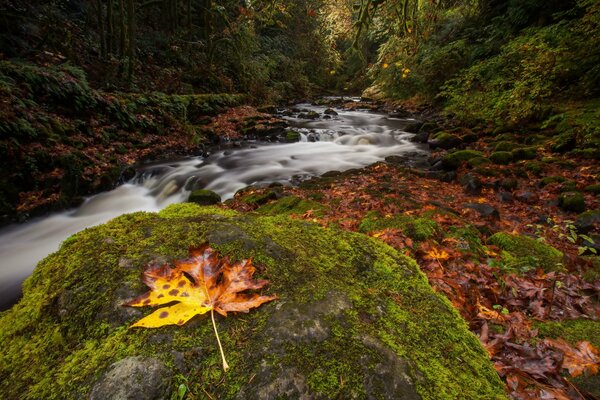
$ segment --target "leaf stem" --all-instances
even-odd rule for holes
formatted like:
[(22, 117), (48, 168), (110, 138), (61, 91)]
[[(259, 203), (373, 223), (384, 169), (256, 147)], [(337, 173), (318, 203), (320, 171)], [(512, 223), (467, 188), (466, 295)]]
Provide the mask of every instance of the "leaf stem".
[(214, 309), (211, 309), (211, 317), (214, 330), (217, 341), (220, 351), (222, 359), (223, 364), (223, 368), (226, 373), (229, 368), (229, 365), (227, 364), (222, 346), (220, 340), (217, 330), (214, 315)]

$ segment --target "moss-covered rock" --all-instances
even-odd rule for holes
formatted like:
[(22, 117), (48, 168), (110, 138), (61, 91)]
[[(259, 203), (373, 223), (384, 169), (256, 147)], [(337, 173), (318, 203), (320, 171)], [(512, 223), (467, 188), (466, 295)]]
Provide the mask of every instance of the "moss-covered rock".
[(582, 194), (579, 192), (571, 191), (573, 192), (565, 192), (560, 194), (558, 200), (559, 207), (566, 211), (568, 211), (580, 213), (584, 211), (586, 207), (585, 200)]
[(446, 169), (450, 170), (457, 169), (461, 163), (469, 160), (476, 157), (481, 157), (484, 155), (480, 151), (470, 150), (460, 150), (455, 152), (447, 154), (443, 157), (442, 162), (442, 166)]
[(541, 267), (546, 271), (550, 271), (559, 269), (563, 258), (563, 253), (551, 246), (526, 236), (509, 234), (504, 232), (498, 232), (487, 239), (487, 243), (493, 245), (497, 246), (504, 251), (502, 255), (507, 268), (522, 271), (534, 268)]
[(431, 149), (441, 148), (447, 150), (458, 146), (463, 143), (462, 139), (458, 136), (454, 134), (447, 132), (443, 131), (437, 133), (430, 137), (428, 143)]
[(390, 228), (395, 228), (400, 229), (408, 236), (415, 240), (421, 241), (429, 239), (436, 234), (439, 228), (437, 223), (432, 219), (425, 217), (413, 217), (404, 215), (400, 215), (384, 217), (375, 212), (369, 212), (361, 222), (359, 226), (359, 231), (367, 233)]
[(492, 161), (488, 158), (484, 157), (475, 157), (468, 160), (468, 164), (473, 167), (475, 167), (486, 164), (490, 164), (491, 162)]
[(566, 178), (565, 178), (561, 176), (548, 176), (546, 177), (545, 177), (540, 180), (540, 186), (544, 186), (555, 183), (561, 183), (566, 181)]
[[(502, 384), (476, 337), (469, 332), (465, 323), (444, 297), (435, 293), (414, 262), (388, 246), (364, 235), (323, 229), (317, 225), (280, 216), (268, 217), (238, 213), (186, 203), (169, 207), (158, 214), (142, 212), (121, 216), (106, 224), (80, 232), (64, 242), (60, 250), (43, 260), (25, 284), (23, 300), (11, 309), (0, 314), (0, 339), (3, 349), (0, 355), (0, 392), (3, 398), (39, 399), (86, 398), (101, 385), (120, 360), (135, 357), (153, 358), (167, 367), (175, 377), (170, 390), (174, 396), (178, 382), (186, 382), (189, 392), (199, 397), (208, 392), (214, 398), (400, 398), (445, 399), (468, 398), (505, 399)], [(220, 367), (220, 358), (208, 316), (197, 317), (185, 326), (129, 330), (129, 325), (150, 311), (122, 307), (123, 302), (146, 291), (140, 277), (145, 265), (187, 257), (189, 247), (206, 243), (236, 260), (252, 257), (260, 272), (272, 284), (267, 292), (277, 294), (279, 299), (245, 315), (216, 319), (231, 369), (225, 376)]]
[(217, 204), (221, 202), (221, 196), (218, 194), (212, 191), (204, 189), (199, 189), (191, 192), (187, 202), (195, 203), (199, 205), (212, 205)]
[(513, 150), (516, 146), (513, 142), (507, 141), (500, 141), (495, 145), (494, 150), (496, 152), (509, 152)]
[(595, 194), (600, 194), (600, 184), (591, 184), (593, 185), (589, 185), (584, 188), (584, 191), (587, 192)]
[(489, 158), (493, 163), (503, 165), (509, 164), (513, 159), (513, 156), (511, 152), (505, 151), (496, 151), (491, 154)]
[(530, 160), (536, 158), (538, 148), (536, 147), (525, 147), (523, 148), (519, 148), (515, 149), (511, 152), (512, 156), (515, 161), (526, 160)]

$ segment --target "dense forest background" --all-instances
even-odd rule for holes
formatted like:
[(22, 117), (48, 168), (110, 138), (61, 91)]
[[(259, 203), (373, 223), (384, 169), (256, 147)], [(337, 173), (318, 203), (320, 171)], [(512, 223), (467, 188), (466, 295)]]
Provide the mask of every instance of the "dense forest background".
[(57, 205), (60, 209), (80, 201), (78, 196), (109, 188), (131, 162), (174, 150), (189, 153), (190, 145), (205, 143), (210, 133), (205, 116), (217, 114), (221, 108), (241, 104), (270, 105), (327, 94), (360, 95), (418, 110), (431, 109), (462, 125), (500, 133), (508, 129), (554, 129), (554, 150), (573, 151), (586, 158), (597, 158), (599, 143), (595, 122), (599, 116), (600, 66), (600, 4), (593, 0), (548, 1), (448, 0), (354, 0), (266, 1), (158, 0), (30, 1), (4, 0), (0, 2), (0, 156), (2, 167), (10, 173), (1, 180), (0, 215), (9, 216)]

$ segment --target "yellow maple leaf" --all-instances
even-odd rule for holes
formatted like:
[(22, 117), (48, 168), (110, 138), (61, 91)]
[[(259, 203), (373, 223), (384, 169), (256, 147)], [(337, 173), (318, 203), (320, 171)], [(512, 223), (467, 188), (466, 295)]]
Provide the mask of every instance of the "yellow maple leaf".
[(143, 272), (143, 281), (151, 290), (123, 305), (137, 307), (166, 305), (134, 323), (129, 327), (156, 328), (168, 325), (183, 325), (195, 316), (211, 312), (211, 318), (222, 358), (224, 371), (228, 368), (215, 324), (214, 311), (224, 316), (229, 312), (246, 312), (276, 298), (276, 296), (264, 296), (257, 293), (249, 293), (245, 291), (259, 289), (265, 286), (268, 282), (264, 280), (256, 281), (252, 279), (255, 269), (250, 259), (231, 264), (229, 258), (220, 258), (214, 250), (206, 244), (190, 250), (190, 259), (175, 261), (175, 268), (168, 265), (150, 266)]

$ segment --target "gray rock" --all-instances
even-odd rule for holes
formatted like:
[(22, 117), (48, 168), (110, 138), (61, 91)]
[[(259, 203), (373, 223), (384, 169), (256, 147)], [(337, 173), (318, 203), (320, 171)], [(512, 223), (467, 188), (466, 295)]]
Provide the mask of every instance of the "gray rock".
[(414, 120), (416, 121), (411, 121), (402, 129), (406, 132), (413, 133), (418, 133), (423, 124), (423, 122)]
[(171, 372), (157, 359), (145, 357), (128, 357), (117, 362), (111, 365), (108, 370), (94, 386), (90, 396), (90, 400), (156, 400), (168, 398), (171, 384)]
[(423, 131), (418, 133), (410, 139), (411, 142), (418, 143), (427, 143), (429, 139), (430, 133), (431, 132)]
[(329, 108), (324, 111), (324, 114), (329, 115), (338, 115), (338, 113), (334, 110), (331, 108)]
[(495, 219), (499, 219), (499, 213), (494, 207), (489, 204), (483, 203), (468, 203), (464, 205), (465, 208), (469, 208), (474, 210), (479, 213), (482, 217), (491, 217)]
[(518, 201), (529, 204), (533, 204), (538, 201), (538, 196), (534, 193), (530, 191), (526, 190), (521, 190), (514, 193), (514, 198)]
[(221, 201), (221, 196), (218, 194), (212, 191), (204, 189), (193, 190), (188, 199), (188, 203), (189, 202), (195, 203), (201, 205), (210, 205), (219, 204)]
[(600, 225), (600, 210), (592, 210), (579, 214), (576, 219), (574, 224), (578, 232), (584, 234), (588, 233), (592, 231), (596, 225)]

